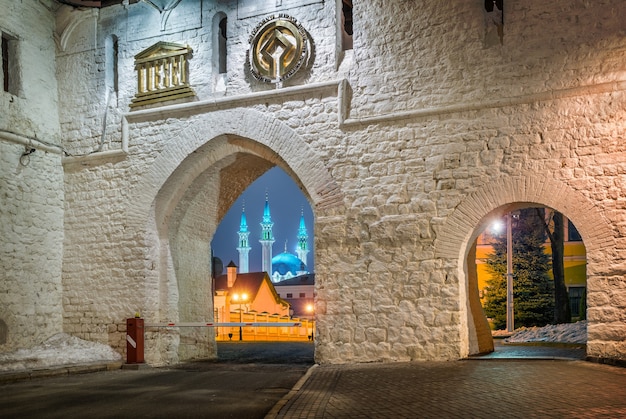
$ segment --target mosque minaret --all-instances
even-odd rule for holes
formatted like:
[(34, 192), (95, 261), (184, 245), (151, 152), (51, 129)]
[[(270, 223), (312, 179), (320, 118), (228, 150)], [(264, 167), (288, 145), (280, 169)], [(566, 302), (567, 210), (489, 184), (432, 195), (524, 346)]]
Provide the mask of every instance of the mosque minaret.
[(271, 218), (268, 195), (266, 193), (266, 197), (263, 215), (261, 225), (261, 238), (259, 241), (262, 247), (262, 271), (271, 275), (272, 271), (272, 247), (274, 240), (272, 229), (273, 225)]
[[(268, 194), (266, 197), (261, 225), (261, 237), (259, 241), (262, 247), (262, 271), (267, 272), (271, 279), (274, 283), (282, 281), (299, 275), (308, 274), (307, 261), (307, 256), (309, 252), (308, 241), (308, 236), (304, 216), (304, 212), (302, 209), (297, 237), (296, 256), (287, 251), (287, 240), (285, 243), (285, 251), (273, 257), (273, 251), (272, 247), (275, 240), (273, 233), (273, 223), (271, 217)], [(238, 233), (239, 273), (249, 273), (249, 253), (251, 249), (249, 242), (249, 233), (244, 203), (242, 211), (240, 226)]]
[(238, 245), (237, 249), (239, 253), (239, 273), (249, 273), (249, 252), (251, 248), (249, 244), (249, 233), (245, 212), (245, 204), (243, 205), (241, 218), (240, 227), (238, 234), (239, 238)]
[(296, 248), (297, 257), (307, 266), (307, 255), (309, 251), (307, 239), (308, 239), (307, 231), (304, 218), (304, 212), (302, 208), (298, 233), (297, 250)]

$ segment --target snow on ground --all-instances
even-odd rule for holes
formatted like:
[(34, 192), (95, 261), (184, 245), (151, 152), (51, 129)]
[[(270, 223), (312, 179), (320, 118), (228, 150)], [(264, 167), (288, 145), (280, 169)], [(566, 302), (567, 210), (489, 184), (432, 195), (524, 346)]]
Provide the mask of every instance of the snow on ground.
[(42, 369), (57, 366), (64, 366), (74, 364), (84, 364), (88, 363), (117, 361), (121, 359), (121, 355), (108, 346), (103, 344), (83, 340), (64, 333), (59, 333), (51, 337), (40, 345), (27, 349), (22, 349), (8, 353), (0, 353), (0, 372), (21, 370)]
[(542, 327), (521, 328), (516, 330), (513, 335), (505, 339), (505, 342), (510, 343), (542, 342), (559, 343), (580, 343), (585, 344), (587, 341), (587, 321), (579, 321), (579, 322), (567, 324), (549, 325)]

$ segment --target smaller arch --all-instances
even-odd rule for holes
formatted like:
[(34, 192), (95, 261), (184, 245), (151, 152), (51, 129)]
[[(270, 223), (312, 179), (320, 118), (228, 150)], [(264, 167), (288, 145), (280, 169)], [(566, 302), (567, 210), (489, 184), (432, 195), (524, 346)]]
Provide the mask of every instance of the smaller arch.
[(456, 208), (439, 231), (435, 243), (435, 257), (447, 259), (459, 259), (459, 250), (467, 247), (490, 222), (487, 214), (500, 216), (514, 210), (538, 204), (552, 208), (564, 214), (576, 225), (586, 244), (589, 254), (614, 244), (614, 238), (608, 223), (601, 212), (586, 197), (563, 182), (531, 174), (517, 177), (501, 177), (486, 184), (481, 188), (467, 196)]
[(599, 261), (603, 259), (599, 256), (605, 248), (614, 248), (614, 238), (609, 224), (596, 206), (586, 197), (563, 182), (533, 174), (515, 176), (505, 176), (495, 179), (467, 196), (456, 208), (438, 232), (435, 242), (435, 257), (446, 260), (451, 273), (458, 276), (460, 305), (462, 313), (461, 335), (465, 346), (461, 348), (461, 357), (481, 352), (485, 345), (480, 340), (485, 331), (485, 325), (478, 316), (483, 316), (477, 309), (478, 302), (470, 259), (475, 258), (473, 244), (478, 235), (488, 226), (494, 217), (498, 217), (515, 210), (538, 205), (555, 209), (569, 218), (577, 227), (585, 243), (587, 254), (587, 276), (598, 275), (605, 268)]
[(82, 9), (78, 13), (74, 8), (68, 7), (64, 7), (57, 12), (57, 31), (54, 35), (56, 44), (61, 52), (66, 52), (68, 49), (70, 41), (78, 27), (89, 20), (93, 19), (92, 24), (96, 22), (100, 10), (96, 8)]

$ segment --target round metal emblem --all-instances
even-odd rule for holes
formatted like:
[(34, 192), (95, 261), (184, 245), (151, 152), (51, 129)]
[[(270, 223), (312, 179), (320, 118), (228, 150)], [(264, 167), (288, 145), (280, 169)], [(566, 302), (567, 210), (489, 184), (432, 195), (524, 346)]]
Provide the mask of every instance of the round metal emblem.
[(279, 83), (293, 76), (301, 67), (308, 57), (308, 38), (305, 30), (295, 19), (286, 15), (281, 15), (277, 17), (272, 16), (265, 19), (257, 26), (250, 37), (249, 61), (252, 74), (256, 79), (266, 82)]

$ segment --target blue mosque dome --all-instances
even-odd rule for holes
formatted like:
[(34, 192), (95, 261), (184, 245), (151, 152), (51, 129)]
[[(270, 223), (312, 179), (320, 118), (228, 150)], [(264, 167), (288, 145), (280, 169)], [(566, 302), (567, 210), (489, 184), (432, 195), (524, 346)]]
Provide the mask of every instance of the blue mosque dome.
[[(272, 258), (272, 246), (275, 240), (272, 229), (274, 224), (271, 219), (268, 195), (266, 191), (265, 203), (261, 227), (261, 238), (259, 239), (262, 249), (262, 271), (267, 272), (272, 282), (277, 283), (301, 275), (309, 273), (306, 264), (308, 252), (309, 254), (308, 241), (308, 236), (305, 223), (303, 209), (301, 215), (297, 238), (296, 255), (287, 252), (287, 240), (285, 240), (285, 248), (284, 252)], [(249, 266), (249, 252), (251, 248), (249, 241), (249, 232), (247, 224), (247, 218), (245, 214), (245, 208), (243, 206), (239, 233), (237, 233), (239, 239), (237, 248), (240, 258), (241, 273), (247, 273)]]
[(278, 272), (279, 276), (283, 277), (291, 272), (291, 276), (295, 276), (299, 272), (303, 271), (307, 271), (307, 268), (303, 261), (294, 255), (288, 252), (284, 252), (272, 258), (272, 273)]

